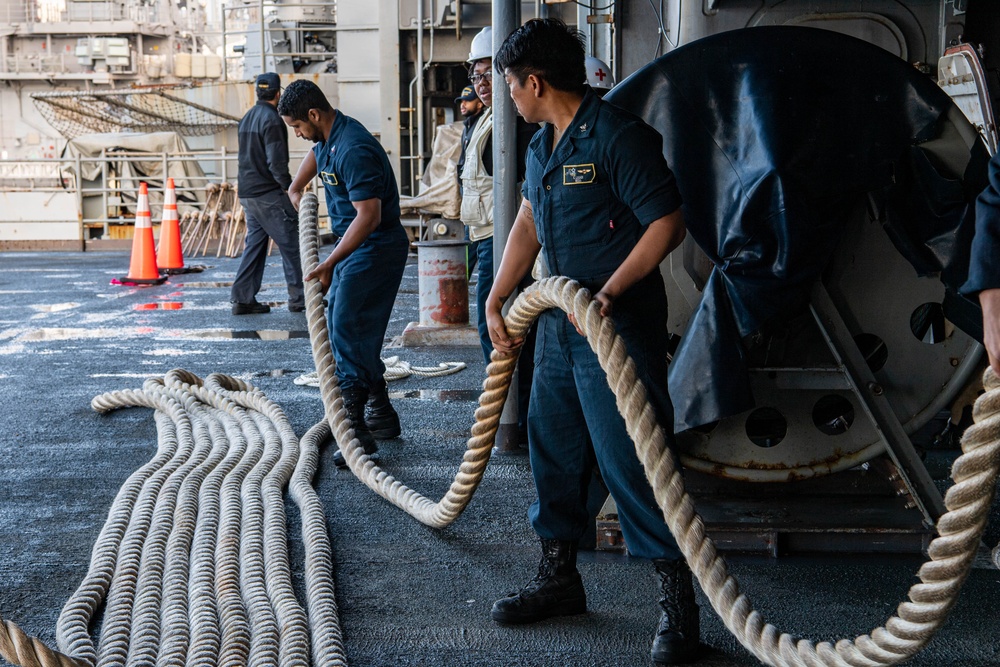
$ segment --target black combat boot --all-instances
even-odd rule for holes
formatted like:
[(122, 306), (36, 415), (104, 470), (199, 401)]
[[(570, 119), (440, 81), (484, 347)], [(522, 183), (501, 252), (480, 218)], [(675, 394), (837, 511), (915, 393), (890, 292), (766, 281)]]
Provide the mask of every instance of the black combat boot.
[(399, 417), (389, 399), (387, 386), (383, 385), (381, 390), (375, 391), (369, 399), (366, 417), (366, 424), (375, 439), (380, 440), (392, 439), (400, 436), (401, 430)]
[(662, 612), (658, 627), (651, 651), (651, 657), (654, 664), (659, 666), (689, 663), (696, 659), (699, 651), (699, 637), (700, 631), (699, 608), (695, 601), (692, 574), (684, 560), (654, 559), (653, 563), (660, 580), (661, 597), (659, 602)]
[(580, 575), (576, 568), (577, 542), (541, 539), (543, 556), (539, 565), (538, 574), (519, 591), (495, 602), (491, 612), (492, 620), (504, 624), (518, 624), (531, 623), (555, 616), (582, 614), (586, 612), (586, 596)]
[[(377, 451), (377, 445), (375, 439), (366, 424), (364, 415), (367, 398), (367, 390), (353, 388), (341, 391), (347, 416), (351, 421), (354, 432), (365, 454), (371, 455)], [(347, 467), (347, 463), (342, 451), (338, 450), (334, 455), (333, 461), (336, 466), (342, 468)]]

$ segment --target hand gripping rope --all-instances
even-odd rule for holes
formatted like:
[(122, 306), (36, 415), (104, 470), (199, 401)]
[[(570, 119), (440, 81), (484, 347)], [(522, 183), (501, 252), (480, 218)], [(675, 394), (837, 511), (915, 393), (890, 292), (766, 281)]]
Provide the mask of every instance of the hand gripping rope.
[[(556, 307), (574, 315), (604, 369), (649, 482), (668, 525), (712, 605), (730, 631), (762, 662), (777, 667), (872, 667), (902, 663), (922, 649), (944, 622), (973, 563), (993, 498), (1000, 461), (1000, 379), (988, 369), (983, 380), (987, 391), (974, 405), (975, 423), (962, 438), (963, 455), (953, 464), (954, 485), (945, 496), (947, 511), (938, 521), (938, 537), (929, 545), (930, 560), (919, 569), (920, 582), (910, 589), (909, 598), (883, 626), (853, 640), (816, 643), (780, 632), (751, 607), (705, 530), (665, 443), (665, 436), (646, 398), (646, 391), (610, 318), (604, 318), (587, 290), (567, 278), (555, 277), (537, 282), (518, 297), (506, 316), (509, 334), (520, 337), (541, 312)], [(307, 312), (312, 346), (328, 421), (352, 472), (370, 488), (423, 523), (433, 527), (446, 527), (464, 510), (483, 476), (517, 357), (493, 357), (461, 467), (445, 497), (435, 503), (390, 476), (363, 453), (346, 416), (336, 382), (318, 281), (306, 283)], [(306, 194), (300, 207), (300, 251), (307, 272), (317, 265), (316, 195)]]

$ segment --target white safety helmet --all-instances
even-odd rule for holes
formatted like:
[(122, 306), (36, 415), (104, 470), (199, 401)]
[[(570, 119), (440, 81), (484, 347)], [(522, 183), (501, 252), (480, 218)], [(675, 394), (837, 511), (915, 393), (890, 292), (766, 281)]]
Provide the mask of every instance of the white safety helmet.
[(585, 59), (585, 65), (587, 72), (587, 83), (594, 89), (598, 91), (608, 91), (612, 89), (615, 84), (611, 69), (606, 63), (595, 57), (587, 56)]
[(472, 40), (469, 56), (467, 62), (472, 63), (482, 59), (488, 58), (492, 59), (493, 55), (492, 32), (492, 28), (488, 26), (480, 31)]

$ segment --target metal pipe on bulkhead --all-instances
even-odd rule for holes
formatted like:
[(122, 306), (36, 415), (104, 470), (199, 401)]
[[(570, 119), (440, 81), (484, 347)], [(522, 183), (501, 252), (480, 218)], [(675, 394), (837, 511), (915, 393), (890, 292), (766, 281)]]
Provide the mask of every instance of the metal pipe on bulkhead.
[[(499, 267), (520, 201), (517, 179), (516, 121), (517, 114), (504, 77), (494, 76), (492, 89), (493, 139), (494, 227), (494, 273)], [(518, 450), (518, 412), (517, 379), (514, 375), (496, 436), (496, 447), (499, 452), (513, 452)], [(492, 8), (493, 50), (495, 54), (508, 35), (520, 26), (520, 0), (494, 0)]]
[(261, 73), (267, 72), (266, 58), (265, 31), (264, 0), (259, 0), (260, 19), (261, 57)]
[(416, 195), (417, 191), (416, 181), (422, 176), (423, 166), (424, 111), (424, 88), (423, 35), (424, 13), (424, 0), (417, 0), (417, 61), (415, 70), (417, 79), (416, 91), (417, 95), (416, 107), (417, 121), (417, 128), (416, 147), (411, 146), (411, 152), (415, 157), (415, 171), (412, 172), (413, 176), (414, 188), (411, 194)]

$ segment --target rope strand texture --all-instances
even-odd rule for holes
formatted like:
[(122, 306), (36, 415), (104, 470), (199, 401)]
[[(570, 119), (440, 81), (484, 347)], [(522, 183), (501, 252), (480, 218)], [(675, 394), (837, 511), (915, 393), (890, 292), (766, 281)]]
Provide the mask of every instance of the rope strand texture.
[[(409, 488), (381, 469), (364, 453), (354, 434), (353, 426), (347, 416), (334, 372), (335, 368), (323, 306), (323, 292), (318, 281), (312, 280), (305, 283), (306, 311), (313, 356), (320, 382), (320, 389), (329, 427), (354, 474), (374, 491), (424, 524), (432, 527), (443, 528), (453, 522), (467, 506), (481, 480), (490, 457), (495, 435), (517, 358), (499, 359), (490, 364), (490, 375), (485, 382), (475, 425), (458, 473), (444, 497), (436, 503)], [(300, 203), (300, 253), (305, 274), (318, 265), (318, 237), (316, 232), (317, 198), (314, 193), (306, 193)]]
[[(76, 667), (146, 665), (205, 667), (259, 665), (344, 667), (346, 659), (334, 595), (331, 547), (322, 505), (311, 484), (319, 462), (319, 448), (328, 434), (326, 426), (313, 429), (299, 442), (282, 410), (253, 387), (233, 378), (213, 374), (203, 381), (188, 372), (173, 370), (162, 379), (147, 380), (142, 389), (111, 392), (93, 398), (92, 405), (99, 413), (127, 407), (153, 407), (158, 428), (158, 449), (153, 459), (130, 476), (117, 495), (93, 550), (89, 572), (64, 608), (56, 628), (61, 653), (53, 651), (6, 621), (0, 628), (0, 654), (11, 663), (28, 667)], [(282, 489), (287, 485), (300, 511), (306, 563), (305, 576), (307, 611), (294, 596)], [(103, 603), (105, 610), (98, 647), (91, 639), (90, 626)]]
[[(954, 484), (944, 498), (948, 511), (938, 522), (938, 536), (929, 547), (930, 560), (918, 572), (921, 582), (911, 587), (909, 598), (883, 626), (855, 639), (815, 644), (779, 631), (754, 610), (708, 536), (667, 447), (665, 434), (646, 398), (646, 391), (611, 319), (603, 317), (588, 291), (567, 278), (557, 277), (537, 282), (515, 300), (506, 319), (509, 334), (520, 337), (544, 309), (559, 308), (573, 315), (599, 359), (666, 522), (714, 608), (733, 635), (762, 662), (777, 667), (872, 667), (897, 664), (920, 652), (944, 622), (971, 567), (993, 498), (1000, 459), (1000, 379), (988, 368), (983, 382), (987, 390), (974, 407), (975, 424), (962, 439), (963, 454), (953, 465)], [(362, 451), (347, 419), (336, 383), (318, 281), (306, 283), (307, 312), (312, 343), (327, 419), (352, 472), (370, 488), (420, 521), (434, 527), (446, 527), (463, 512), (480, 481), (489, 457), (516, 358), (493, 356), (462, 465), (447, 495), (437, 504), (415, 492), (376, 466)], [(300, 207), (300, 250), (307, 272), (317, 264), (316, 196), (307, 193)]]
[[(462, 362), (443, 362), (433, 367), (426, 367), (414, 366), (396, 356), (380, 359), (385, 367), (383, 375), (386, 382), (401, 380), (411, 376), (424, 377), (441, 377), (458, 372), (466, 368), (466, 364)], [(302, 386), (319, 387), (320, 383), (317, 371), (311, 371), (302, 374), (293, 380), (294, 384)]]

